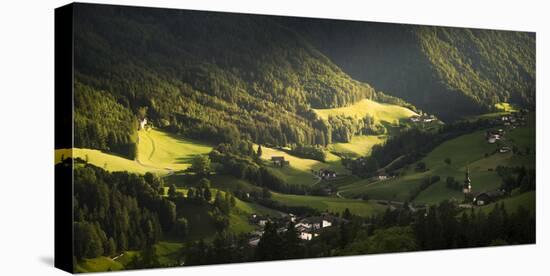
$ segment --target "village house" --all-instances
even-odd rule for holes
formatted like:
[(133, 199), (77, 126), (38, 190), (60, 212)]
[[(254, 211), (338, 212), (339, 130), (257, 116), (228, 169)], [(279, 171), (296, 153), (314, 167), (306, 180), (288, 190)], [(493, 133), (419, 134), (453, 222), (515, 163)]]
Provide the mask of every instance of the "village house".
[(472, 204), (477, 206), (481, 206), (495, 201), (504, 196), (505, 192), (502, 190), (497, 190), (493, 191), (473, 193), (469, 171), (469, 168), (467, 170), (463, 187), (463, 191), (465, 199), (464, 204), (460, 204), (459, 207), (464, 208), (472, 208)]
[(313, 229), (309, 229), (309, 228), (302, 226), (300, 226), (296, 228), (296, 229), (299, 234), (299, 238), (303, 240), (310, 240), (314, 237), (315, 237), (319, 236), (319, 232)]
[(500, 117), (500, 121), (503, 125), (508, 126), (514, 128), (518, 126), (525, 126), (526, 124), (526, 113), (527, 115), (528, 111), (522, 110), (519, 112), (513, 112), (507, 115), (504, 115)]
[(329, 180), (337, 177), (337, 176), (336, 172), (328, 169), (320, 169), (318, 173), (318, 175), (321, 179), (325, 180)]
[(144, 119), (140, 120), (139, 125), (139, 130), (144, 130), (147, 124), (147, 120), (146, 118), (142, 118)]
[(296, 224), (296, 227), (303, 226), (309, 229), (319, 229), (327, 227), (329, 227), (333, 224), (330, 221), (322, 217), (318, 216), (314, 217), (308, 217), (301, 220), (300, 221), (300, 222)]
[(270, 219), (267, 217), (261, 216), (256, 214), (252, 214), (249, 218), (249, 223), (252, 224), (256, 224), (261, 227), (264, 227)]
[(500, 148), (499, 151), (501, 153), (506, 153), (511, 151), (511, 148), (507, 146), (504, 146)]
[(248, 243), (249, 245), (254, 247), (257, 246), (260, 240), (263, 235), (264, 231), (254, 231), (249, 234), (249, 238)]
[(415, 115), (410, 117), (410, 121), (414, 123), (421, 123), (419, 122), (427, 123), (432, 122), (437, 120), (435, 116), (433, 115), (422, 114), (420, 115)]
[(501, 190), (494, 190), (496, 191), (483, 192), (476, 195), (473, 199), (473, 203), (478, 206), (480, 206), (488, 204), (497, 200), (505, 195), (505, 192)]
[(493, 144), (497, 141), (502, 139), (504, 135), (504, 131), (501, 129), (497, 130), (490, 130), (486, 132), (486, 138), (488, 143)]
[(288, 166), (289, 165), (289, 161), (284, 159), (286, 158), (283, 156), (273, 156), (272, 155), (271, 160), (274, 166), (282, 167), (286, 165)]

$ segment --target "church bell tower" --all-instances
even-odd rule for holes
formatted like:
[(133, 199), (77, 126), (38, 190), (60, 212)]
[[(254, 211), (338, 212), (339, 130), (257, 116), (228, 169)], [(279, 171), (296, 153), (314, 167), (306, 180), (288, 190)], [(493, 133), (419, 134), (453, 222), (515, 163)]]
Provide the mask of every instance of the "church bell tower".
[(465, 175), (465, 178), (463, 186), (463, 192), (465, 196), (465, 198), (469, 198), (471, 195), (472, 189), (470, 176), (469, 172), (469, 168), (467, 168), (467, 171)]

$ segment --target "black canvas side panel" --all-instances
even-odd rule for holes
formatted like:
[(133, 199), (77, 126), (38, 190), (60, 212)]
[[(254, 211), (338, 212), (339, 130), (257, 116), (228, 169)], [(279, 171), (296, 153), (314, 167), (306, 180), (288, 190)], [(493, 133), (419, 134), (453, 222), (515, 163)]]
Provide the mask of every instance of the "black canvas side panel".
[[(73, 28), (73, 9), (74, 5), (70, 4), (56, 9), (55, 12), (55, 149), (73, 148)], [(74, 239), (73, 232), (73, 216), (72, 212), (73, 208), (72, 200), (73, 196), (72, 191), (73, 167), (72, 162), (66, 162), (62, 166), (58, 165), (55, 169), (55, 248), (54, 259), (55, 267), (71, 273), (73, 272), (73, 244)]]

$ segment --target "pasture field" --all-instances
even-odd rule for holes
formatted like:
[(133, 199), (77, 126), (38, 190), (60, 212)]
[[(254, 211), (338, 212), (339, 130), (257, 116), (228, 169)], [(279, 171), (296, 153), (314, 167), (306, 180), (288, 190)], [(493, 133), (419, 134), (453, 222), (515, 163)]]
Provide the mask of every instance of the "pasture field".
[(194, 156), (201, 154), (206, 154), (210, 152), (212, 147), (206, 144), (198, 142), (174, 135), (155, 129), (143, 130), (138, 132), (138, 155), (136, 160), (131, 160), (114, 154), (92, 149), (74, 148), (71, 154), (71, 149), (55, 149), (55, 163), (60, 162), (62, 158), (70, 157), (72, 153), (74, 158), (80, 158), (94, 165), (102, 168), (108, 171), (125, 171), (133, 173), (142, 174), (149, 172), (161, 175), (165, 175), (175, 171), (183, 170), (189, 167)]
[[(502, 153), (496, 152), (498, 148), (496, 144), (488, 144), (485, 139), (485, 130), (477, 131), (473, 133), (464, 135), (445, 142), (438, 146), (420, 161), (424, 162), (428, 170), (423, 172), (416, 172), (413, 165), (400, 171), (400, 176), (387, 180), (375, 182), (364, 180), (340, 187), (340, 193), (345, 197), (359, 197), (366, 194), (371, 199), (393, 200), (404, 201), (409, 197), (411, 191), (419, 186), (422, 180), (430, 176), (436, 175), (440, 176), (441, 180), (420, 193), (414, 201), (421, 203), (437, 203), (445, 199), (455, 198), (459, 200), (463, 198), (461, 191), (446, 188), (446, 178), (450, 176), (461, 183), (464, 179), (467, 168), (469, 168), (474, 191), (485, 191), (497, 189), (501, 184), (501, 180), (494, 169), (498, 166), (534, 166), (534, 127), (528, 126), (507, 131), (505, 143), (509, 145), (515, 145), (524, 153), (518, 154), (510, 152)], [(444, 163), (445, 158), (450, 158), (451, 164)], [(524, 152), (529, 148), (529, 154)]]
[(146, 166), (134, 160), (130, 160), (123, 157), (93, 149), (74, 148), (72, 149), (55, 149), (55, 163), (59, 163), (62, 159), (70, 157), (76, 158), (80, 158), (87, 161), (89, 163), (111, 172), (118, 171), (126, 171), (131, 173), (142, 174), (149, 172), (155, 173), (161, 175), (168, 173), (168, 171), (159, 167), (153, 166)]
[(361, 135), (359, 136), (354, 136), (350, 142), (346, 143), (334, 143), (328, 146), (329, 151), (336, 153), (340, 153), (347, 156), (356, 157), (368, 155), (372, 149), (373, 145), (381, 144), (385, 142), (388, 136), (382, 135), (378, 136), (372, 135)]
[[(508, 198), (503, 199), (497, 202), (499, 204), (503, 203), (505, 208), (508, 213), (511, 213), (517, 211), (518, 207), (522, 206), (530, 212), (535, 213), (536, 201), (536, 195), (535, 191), (529, 191), (524, 193), (512, 196)], [(492, 211), (496, 203), (492, 203), (487, 205), (480, 208), (484, 213), (488, 213)]]
[(85, 259), (77, 264), (75, 269), (77, 273), (96, 272), (103, 271), (116, 271), (124, 269), (124, 265), (116, 261), (115, 261), (108, 257), (102, 256), (90, 259)]
[(154, 129), (142, 130), (138, 132), (139, 141), (138, 152), (138, 161), (144, 165), (175, 171), (185, 170), (190, 166), (193, 158), (198, 155), (207, 154), (212, 150), (212, 146), (196, 141), (188, 139), (162, 131)]
[(272, 199), (282, 204), (289, 206), (303, 206), (312, 208), (322, 212), (325, 211), (337, 212), (342, 213), (347, 208), (354, 214), (362, 216), (369, 216), (384, 211), (385, 207), (376, 203), (366, 201), (349, 199), (343, 199), (336, 197), (309, 196), (305, 195), (295, 195), (283, 194), (272, 192)]
[[(327, 153), (326, 163), (315, 160), (297, 157), (290, 154), (285, 151), (262, 146), (262, 155), (261, 157), (273, 172), (290, 184), (313, 185), (318, 182), (318, 178), (313, 175), (312, 170), (317, 171), (321, 169), (330, 169), (335, 171), (339, 174), (349, 174), (349, 172), (341, 163), (339, 157), (331, 153)], [(283, 156), (290, 164), (289, 166), (285, 166), (281, 168), (271, 165), (270, 161), (273, 156)], [(253, 149), (257, 151), (257, 144)]]
[(354, 104), (346, 107), (326, 109), (314, 109), (315, 113), (322, 119), (327, 120), (329, 116), (341, 115), (359, 118), (364, 118), (367, 114), (374, 118), (375, 122), (380, 124), (383, 122), (392, 124), (396, 121), (409, 118), (410, 117), (418, 114), (407, 108), (391, 104), (379, 103), (368, 99), (364, 99)]

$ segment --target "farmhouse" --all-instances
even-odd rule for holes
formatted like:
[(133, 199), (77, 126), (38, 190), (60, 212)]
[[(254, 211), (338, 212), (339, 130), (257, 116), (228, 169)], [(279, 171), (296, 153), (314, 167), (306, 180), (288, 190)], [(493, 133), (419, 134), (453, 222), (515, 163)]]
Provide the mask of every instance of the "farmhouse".
[(318, 175), (321, 179), (326, 180), (327, 180), (331, 179), (336, 178), (337, 175), (336, 172), (328, 169), (320, 169), (318, 173)]
[(283, 156), (272, 156), (271, 159), (272, 162), (275, 166), (282, 167), (286, 165), (289, 165), (289, 161), (284, 159), (286, 158)]
[(506, 153), (511, 151), (511, 148), (507, 146), (504, 146), (500, 148), (499, 151), (501, 153)]
[(476, 195), (473, 199), (474, 204), (480, 206), (493, 202), (497, 200), (505, 195), (504, 191), (498, 190), (494, 190), (496, 191), (483, 192)]
[(262, 227), (264, 227), (269, 220), (270, 222), (270, 219), (266, 217), (254, 214), (252, 214), (249, 218), (249, 222), (252, 224), (256, 224)]
[(301, 220), (294, 226), (297, 227), (304, 227), (308, 229), (320, 229), (325, 227), (329, 227), (333, 224), (327, 220), (326, 220), (321, 217), (309, 217)]
[(139, 130), (141, 130), (145, 129), (145, 128), (147, 124), (147, 120), (146, 118), (142, 118), (144, 119), (140, 120), (139, 125)]
[(423, 115), (415, 115), (411, 117), (410, 116), (410, 121), (416, 123), (424, 122), (425, 123), (433, 122), (433, 121), (437, 120), (435, 116), (433, 115), (421, 114)]
[(497, 140), (501, 140), (503, 137), (504, 133), (505, 132), (501, 129), (497, 130), (490, 130), (486, 132), (486, 138), (488, 143), (492, 144), (496, 143)]
[(378, 180), (384, 180), (388, 179), (388, 175), (383, 171), (381, 172), (379, 172), (377, 178), (378, 176)]
[(308, 241), (315, 237), (319, 236), (319, 231), (314, 229), (310, 229), (303, 226), (300, 226), (296, 228), (296, 229), (299, 234), (299, 238), (303, 240), (308, 240)]

